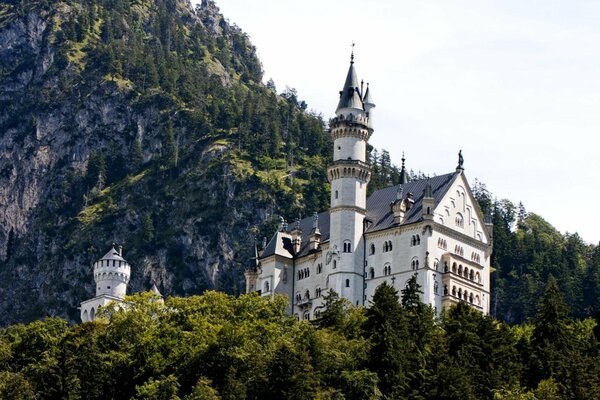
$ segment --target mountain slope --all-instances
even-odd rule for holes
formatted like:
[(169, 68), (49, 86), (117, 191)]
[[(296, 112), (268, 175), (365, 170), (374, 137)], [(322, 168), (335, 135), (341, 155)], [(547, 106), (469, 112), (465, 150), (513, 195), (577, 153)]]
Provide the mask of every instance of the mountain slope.
[(211, 287), (239, 293), (243, 269), (250, 260), (253, 241), (270, 232), (280, 215), (306, 214), (324, 207), (328, 198), (324, 171), (330, 148), (321, 118), (307, 114), (292, 89), (278, 96), (273, 87), (263, 87), (261, 65), (246, 34), (223, 18), (215, 4), (207, 0), (195, 10), (184, 0), (84, 0), (38, 1), (14, 0), (0, 4), (0, 154), (0, 298), (12, 300), (0, 302), (0, 324), (29, 320), (46, 315), (61, 315), (76, 321), (78, 303), (94, 294), (90, 263), (106, 251), (112, 241), (125, 244), (125, 257), (133, 264), (131, 291), (147, 289), (154, 280), (165, 294), (190, 295)]

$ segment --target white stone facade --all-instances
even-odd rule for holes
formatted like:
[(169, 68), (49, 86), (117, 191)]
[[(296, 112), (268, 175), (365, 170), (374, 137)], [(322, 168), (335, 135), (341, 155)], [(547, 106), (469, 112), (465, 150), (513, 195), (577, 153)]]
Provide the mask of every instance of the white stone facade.
[(94, 278), (96, 285), (96, 297), (82, 302), (80, 307), (82, 323), (95, 320), (99, 307), (103, 307), (112, 302), (116, 302), (122, 305), (126, 292), (127, 285), (130, 279), (131, 272), (131, 268), (129, 264), (122, 256), (122, 249), (116, 250), (113, 246), (110, 251), (99, 260), (95, 262), (93, 266), (94, 272)]
[(377, 287), (386, 281), (400, 291), (404, 288), (408, 279), (415, 274), (423, 292), (422, 301), (439, 311), (462, 300), (484, 313), (489, 313), (490, 289), (491, 224), (485, 224), (481, 212), (471, 192), (462, 167), (462, 155), (455, 172), (419, 181), (404, 181), (396, 187), (381, 189), (367, 199), (366, 194), (371, 171), (366, 162), (367, 142), (373, 132), (372, 111), (375, 106), (368, 91), (362, 96), (352, 62), (340, 98), (335, 118), (329, 122), (334, 148), (333, 160), (328, 169), (328, 177), (331, 187), (331, 206), (327, 211), (301, 221), (290, 231), (285, 222), (258, 256), (257, 268), (246, 273), (246, 292), (259, 291), (262, 296), (285, 295), (290, 300), (288, 312), (302, 319), (317, 318), (323, 304), (323, 297), (330, 289), (357, 305), (368, 306)]

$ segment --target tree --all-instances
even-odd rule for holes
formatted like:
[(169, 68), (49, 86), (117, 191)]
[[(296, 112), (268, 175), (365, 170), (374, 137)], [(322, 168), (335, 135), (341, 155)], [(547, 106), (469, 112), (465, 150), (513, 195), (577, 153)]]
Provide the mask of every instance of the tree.
[(407, 385), (406, 372), (406, 346), (407, 326), (406, 317), (398, 300), (398, 292), (385, 282), (375, 290), (371, 306), (366, 312), (367, 319), (364, 325), (365, 337), (369, 339), (372, 345), (369, 356), (368, 364), (370, 370), (376, 372), (379, 379), (379, 387), (383, 395), (393, 398), (403, 398)]

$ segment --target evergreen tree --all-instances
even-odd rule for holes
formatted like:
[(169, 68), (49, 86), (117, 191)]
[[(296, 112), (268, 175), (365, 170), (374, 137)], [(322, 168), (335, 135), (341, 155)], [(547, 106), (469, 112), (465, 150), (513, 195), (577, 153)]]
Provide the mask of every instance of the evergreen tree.
[(406, 350), (407, 324), (406, 317), (399, 302), (397, 291), (385, 282), (375, 290), (371, 306), (366, 311), (367, 320), (364, 325), (365, 335), (371, 342), (368, 365), (370, 370), (376, 372), (379, 379), (379, 387), (383, 395), (393, 399), (399, 399), (405, 396), (407, 385), (406, 371), (407, 367), (406, 358)]

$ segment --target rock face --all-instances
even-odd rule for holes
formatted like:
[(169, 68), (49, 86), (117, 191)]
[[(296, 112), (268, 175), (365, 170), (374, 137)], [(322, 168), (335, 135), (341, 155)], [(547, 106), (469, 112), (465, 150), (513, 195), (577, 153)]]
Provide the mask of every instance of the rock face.
[[(93, 294), (92, 264), (114, 241), (125, 245), (124, 255), (133, 266), (129, 292), (149, 289), (153, 280), (164, 294), (191, 295), (211, 287), (239, 293), (243, 269), (252, 254), (253, 236), (270, 231), (276, 213), (312, 211), (327, 202), (323, 171), (328, 147), (321, 120), (302, 112), (293, 93), (281, 98), (262, 86), (261, 66), (245, 33), (227, 22), (212, 1), (205, 1), (195, 10), (183, 0), (152, 0), (137, 2), (122, 0), (41, 0), (36, 2), (22, 1), (0, 4), (0, 325), (56, 314), (76, 321), (78, 304)], [(286, 180), (286, 156), (294, 150), (297, 165), (311, 165), (309, 179)], [(284, 129), (289, 134), (287, 147), (281, 137)], [(307, 209), (301, 208), (309, 196)]]

